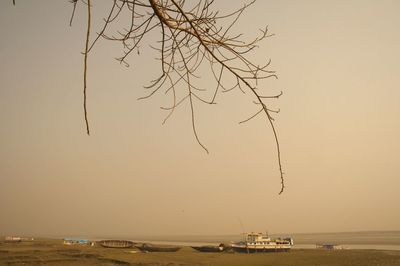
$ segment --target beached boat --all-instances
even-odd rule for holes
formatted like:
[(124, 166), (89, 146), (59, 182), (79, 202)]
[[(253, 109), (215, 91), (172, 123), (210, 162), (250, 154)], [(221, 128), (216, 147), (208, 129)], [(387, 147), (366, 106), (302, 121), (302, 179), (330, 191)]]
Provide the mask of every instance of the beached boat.
[(261, 233), (251, 233), (246, 235), (246, 240), (232, 244), (231, 247), (234, 251), (239, 252), (251, 253), (264, 252), (277, 252), (288, 251), (292, 248), (293, 244), (293, 239), (289, 238), (285, 238), (283, 239), (279, 238), (275, 239), (272, 239), (266, 235), (264, 235)]
[(220, 244), (219, 246), (210, 246), (212, 245), (204, 246), (192, 246), (190, 247), (198, 251), (203, 252), (222, 252), (226, 250), (226, 248), (224, 244)]
[(21, 237), (13, 236), (6, 236), (4, 240), (5, 240), (6, 243), (17, 243), (22, 242), (22, 238)]
[(133, 246), (134, 244), (134, 242), (126, 240), (101, 240), (103, 241), (99, 241), (100, 245), (107, 248), (129, 248)]
[(319, 243), (317, 244), (316, 245), (316, 249), (335, 250), (338, 249), (344, 249), (341, 245), (330, 243)]
[(144, 244), (136, 246), (139, 249), (144, 252), (174, 252), (178, 251), (181, 247), (165, 246), (160, 246), (148, 244), (144, 243)]
[(76, 238), (64, 238), (63, 240), (63, 244), (66, 245), (92, 245), (92, 241), (91, 243), (90, 241), (86, 239)]

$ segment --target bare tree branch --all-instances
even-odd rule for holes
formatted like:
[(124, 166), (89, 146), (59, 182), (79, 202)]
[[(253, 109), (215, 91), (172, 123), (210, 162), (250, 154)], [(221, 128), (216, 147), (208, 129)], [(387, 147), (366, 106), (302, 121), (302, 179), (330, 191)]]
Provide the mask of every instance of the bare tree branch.
[[(88, 62), (87, 64), (89, 49), (89, 43), (91, 24), (91, 0), (87, 0), (87, 30), (85, 47), (84, 58), (84, 86), (83, 90), (84, 98), (84, 114), (86, 129), (88, 135), (90, 135), (90, 131), (88, 118), (87, 109), (87, 68)], [(76, 5), (76, 2), (73, 4)]]
[[(221, 14), (213, 9), (214, 0), (200, 0), (187, 2), (183, 0), (113, 0), (112, 5), (96, 38), (89, 45), (90, 27), (90, 0), (88, 0), (88, 24), (84, 57), (84, 103), (85, 121), (88, 135), (89, 129), (86, 101), (87, 75), (87, 65), (88, 55), (96, 43), (102, 39), (119, 43), (123, 46), (123, 54), (117, 59), (122, 64), (129, 66), (128, 59), (136, 50), (139, 54), (139, 46), (151, 32), (157, 31), (160, 37), (158, 42), (149, 45), (158, 54), (157, 58), (160, 62), (160, 73), (145, 88), (149, 90), (148, 94), (138, 99), (147, 99), (160, 92), (171, 95), (172, 99), (172, 106), (161, 108), (169, 112), (163, 122), (164, 124), (171, 116), (177, 107), (188, 100), (190, 110), (193, 133), (198, 144), (208, 153), (206, 146), (200, 140), (196, 126), (195, 105), (200, 104), (215, 104), (216, 97), (221, 92), (226, 93), (237, 89), (244, 93), (251, 92), (255, 104), (261, 107), (255, 114), (239, 123), (245, 123), (261, 114), (265, 115), (272, 130), (275, 142), (281, 183), (280, 195), (285, 187), (282, 167), (280, 146), (273, 118), (270, 114), (280, 112), (267, 107), (267, 102), (279, 98), (283, 92), (275, 94), (259, 87), (258, 82), (265, 79), (277, 78), (275, 72), (270, 69), (271, 59), (260, 65), (253, 62), (249, 55), (257, 49), (260, 42), (273, 35), (268, 33), (268, 26), (260, 30), (258, 36), (249, 41), (245, 41), (242, 34), (231, 34), (232, 30), (239, 20), (246, 9), (255, 3), (255, 0), (248, 3), (228, 14)], [(204, 88), (199, 81), (202, 77), (205, 63), (214, 78), (215, 85), (210, 88)], [(70, 0), (74, 5), (70, 23), (72, 23), (76, 5), (79, 0)], [(125, 23), (123, 28), (118, 24), (114, 27), (110, 27), (113, 23)], [(110, 30), (117, 27), (119, 30)]]

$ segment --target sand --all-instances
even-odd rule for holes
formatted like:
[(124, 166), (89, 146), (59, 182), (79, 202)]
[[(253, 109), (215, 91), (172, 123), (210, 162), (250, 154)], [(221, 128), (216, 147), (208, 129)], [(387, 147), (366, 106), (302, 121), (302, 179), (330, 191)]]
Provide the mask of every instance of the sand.
[(29, 242), (13, 243), (0, 242), (0, 265), (171, 265), (283, 265), (358, 265), (362, 266), (375, 265), (400, 266), (400, 251), (364, 250), (305, 250), (298, 249), (282, 253), (243, 254), (235, 253), (202, 253), (194, 250), (189, 247), (184, 247), (180, 251), (172, 253), (135, 253), (137, 250), (133, 248), (127, 249), (108, 249), (97, 245), (93, 247), (76, 245), (70, 246), (63, 245), (62, 240), (44, 239)]

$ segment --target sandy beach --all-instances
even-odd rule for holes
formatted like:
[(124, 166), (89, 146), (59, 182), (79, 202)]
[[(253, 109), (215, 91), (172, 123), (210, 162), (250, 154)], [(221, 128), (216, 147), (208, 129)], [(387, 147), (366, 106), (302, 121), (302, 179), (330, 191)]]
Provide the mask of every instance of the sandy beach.
[(389, 266), (400, 265), (400, 251), (370, 250), (354, 250), (350, 249), (336, 250), (294, 249), (289, 252), (275, 253), (243, 254), (235, 253), (204, 253), (196, 251), (188, 247), (184, 247), (177, 252), (169, 253), (140, 253), (136, 248), (122, 249), (116, 249), (104, 248), (99, 245), (92, 246), (84, 245), (63, 245), (62, 239), (38, 239), (38, 240), (15, 243), (0, 242), (0, 265), (300, 265), (358, 265), (362, 266), (375, 265), (385, 265)]

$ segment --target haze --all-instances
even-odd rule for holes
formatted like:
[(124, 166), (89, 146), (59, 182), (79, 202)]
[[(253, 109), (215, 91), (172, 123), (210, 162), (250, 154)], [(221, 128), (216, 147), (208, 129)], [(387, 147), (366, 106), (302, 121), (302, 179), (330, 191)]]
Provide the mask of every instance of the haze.
[[(251, 38), (266, 24), (275, 36), (264, 41), (256, 53), (256, 58), (272, 58), (272, 69), (277, 71), (280, 80), (263, 82), (262, 85), (285, 93), (273, 106), (282, 109), (275, 117), (282, 150), (282, 159), (286, 182), (285, 192), (279, 196), (280, 185), (275, 146), (271, 130), (265, 118), (259, 117), (241, 126), (237, 123), (253, 114), (256, 107), (238, 91), (217, 96), (217, 106), (196, 106), (199, 136), (210, 151), (208, 156), (196, 142), (192, 132), (188, 106), (182, 106), (165, 125), (161, 125), (166, 113), (158, 107), (170, 104), (170, 99), (161, 94), (147, 101), (136, 101), (147, 92), (142, 87), (158, 74), (159, 68), (152, 51), (143, 46), (141, 53), (130, 58), (131, 67), (125, 69), (114, 58), (120, 56), (120, 47), (107, 43), (100, 44), (90, 56), (88, 103), (92, 134), (89, 138), (85, 133), (82, 105), (82, 53), (84, 46), (86, 19), (83, 7), (78, 8), (73, 26), (68, 26), (72, 5), (67, 1), (36, 1), (1, 1), (0, 9), (0, 235), (67, 236), (202, 235), (221, 234), (238, 234), (242, 232), (241, 221), (246, 231), (293, 232), (328, 232), (374, 230), (400, 230), (399, 194), (400, 148), (400, 30), (400, 1), (259, 1), (245, 13), (235, 30)], [(95, 16), (99, 23), (104, 15), (108, 1), (95, 1)], [(244, 2), (219, 0), (218, 6), (240, 7)]]

